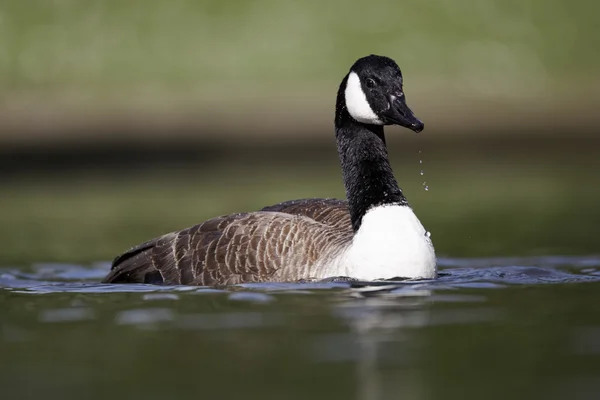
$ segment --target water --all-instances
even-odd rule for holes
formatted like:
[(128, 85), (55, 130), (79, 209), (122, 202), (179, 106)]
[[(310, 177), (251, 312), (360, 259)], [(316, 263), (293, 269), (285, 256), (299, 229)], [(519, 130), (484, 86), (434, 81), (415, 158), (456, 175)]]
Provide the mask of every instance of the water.
[[(422, 154), (421, 156), (422, 152), (421, 150), (418, 151), (419, 157), (419, 163), (421, 167), (420, 172), (420, 176), (424, 176), (424, 169), (422, 169), (423, 161)], [(426, 181), (423, 181), (422, 185), (425, 191), (427, 191), (429, 190), (429, 186), (428, 186)]]
[(300, 399), (313, 398), (374, 399), (495, 398), (595, 399), (600, 388), (600, 290), (600, 257), (532, 257), (526, 258), (439, 259), (441, 274), (437, 280), (371, 283), (249, 284), (227, 288), (165, 287), (146, 285), (105, 285), (97, 283), (109, 269), (108, 262), (90, 265), (37, 264), (27, 268), (0, 267), (0, 384), (5, 398), (117, 398), (245, 398)]

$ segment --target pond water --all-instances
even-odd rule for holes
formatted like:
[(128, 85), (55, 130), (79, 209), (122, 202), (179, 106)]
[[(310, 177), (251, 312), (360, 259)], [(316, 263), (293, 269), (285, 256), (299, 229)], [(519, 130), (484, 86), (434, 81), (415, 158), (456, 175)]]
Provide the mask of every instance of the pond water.
[[(88, 170), (72, 163), (52, 171), (44, 162), (38, 170), (16, 174), (0, 188), (0, 399), (52, 398), (129, 399), (358, 399), (597, 399), (600, 392), (600, 252), (598, 241), (600, 191), (591, 183), (600, 181), (598, 142), (540, 138), (524, 144), (521, 139), (509, 142), (475, 143), (472, 138), (444, 142), (442, 134), (425, 147), (404, 135), (390, 154), (399, 156), (392, 163), (402, 187), (425, 227), (432, 233), (441, 271), (438, 280), (366, 283), (259, 284), (220, 288), (98, 284), (109, 268), (108, 260), (135, 244), (220, 214), (257, 209), (285, 200), (312, 197), (345, 197), (334, 146), (297, 151), (247, 149), (223, 158), (219, 165), (183, 164), (178, 156), (156, 167), (120, 165), (107, 155), (90, 160)], [(71, 153), (58, 157), (60, 163), (71, 160)], [(151, 153), (150, 159), (164, 153), (162, 148)], [(102, 172), (109, 163), (114, 173)], [(520, 257), (484, 258), (493, 255)]]
[(0, 267), (0, 382), (4, 398), (100, 398), (155, 399), (173, 398), (362, 399), (505, 398), (596, 399), (600, 389), (600, 257), (528, 257), (524, 258), (440, 258), (441, 277), (430, 281), (359, 283), (251, 284), (226, 288), (166, 287), (147, 285), (106, 285), (97, 283), (108, 271), (109, 263), (86, 265), (36, 264), (26, 268)]

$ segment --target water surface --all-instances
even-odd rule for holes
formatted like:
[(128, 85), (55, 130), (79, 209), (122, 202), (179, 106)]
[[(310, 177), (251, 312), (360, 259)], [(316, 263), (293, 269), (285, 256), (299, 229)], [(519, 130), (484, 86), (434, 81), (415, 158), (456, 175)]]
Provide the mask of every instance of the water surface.
[(60, 398), (184, 398), (346, 398), (364, 399), (503, 398), (594, 399), (600, 389), (600, 315), (595, 308), (600, 299), (600, 257), (530, 257), (524, 258), (440, 258), (441, 276), (431, 281), (359, 283), (249, 284), (226, 288), (166, 287), (147, 285), (107, 285), (98, 283), (108, 270), (109, 263), (86, 265), (43, 264), (0, 268), (0, 383), (7, 398), (55, 397)]

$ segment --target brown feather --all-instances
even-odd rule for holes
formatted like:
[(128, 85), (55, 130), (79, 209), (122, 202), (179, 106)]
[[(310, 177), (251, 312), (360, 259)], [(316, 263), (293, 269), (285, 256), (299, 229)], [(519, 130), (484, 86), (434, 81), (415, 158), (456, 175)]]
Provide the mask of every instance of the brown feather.
[(265, 207), (260, 211), (268, 211), (281, 212), (296, 215), (302, 215), (324, 224), (336, 227), (342, 229), (351, 229), (351, 221), (347, 202), (342, 200), (326, 198), (327, 199), (317, 198), (311, 199), (303, 199), (287, 201), (271, 206)]
[(209, 285), (225, 285), (245, 282), (294, 281), (311, 278), (311, 267), (321, 259), (334, 255), (336, 249), (351, 241), (352, 231), (346, 203), (340, 200), (328, 199), (304, 199), (277, 204), (252, 213), (241, 213), (213, 218), (193, 227), (159, 237), (131, 249), (115, 259), (111, 271), (103, 282), (110, 283), (147, 283)]

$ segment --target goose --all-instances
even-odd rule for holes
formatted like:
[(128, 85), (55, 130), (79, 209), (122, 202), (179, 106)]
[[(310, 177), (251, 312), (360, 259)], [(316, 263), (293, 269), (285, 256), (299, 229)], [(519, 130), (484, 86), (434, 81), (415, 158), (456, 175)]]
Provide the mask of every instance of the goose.
[(141, 283), (175, 285), (179, 284), (209, 286), (259, 282), (289, 282), (334, 279), (338, 277), (367, 281), (383, 279), (408, 278), (430, 279), (437, 277), (436, 257), (430, 236), (414, 213), (395, 178), (389, 161), (384, 133), (384, 125), (398, 125), (419, 133), (425, 126), (408, 107), (403, 89), (403, 76), (396, 62), (390, 58), (373, 54), (356, 60), (342, 81), (337, 94), (334, 125), (347, 201), (327, 198), (293, 200), (266, 207), (259, 211), (233, 214), (213, 218), (192, 227), (163, 235), (134, 247), (114, 259), (111, 269), (103, 283)]

